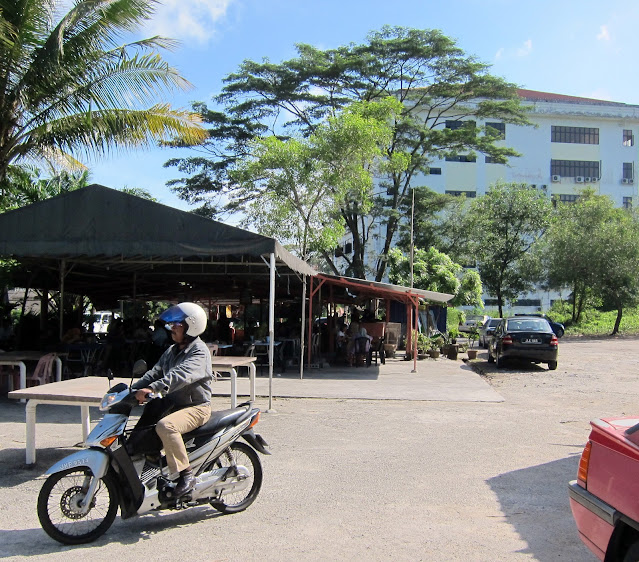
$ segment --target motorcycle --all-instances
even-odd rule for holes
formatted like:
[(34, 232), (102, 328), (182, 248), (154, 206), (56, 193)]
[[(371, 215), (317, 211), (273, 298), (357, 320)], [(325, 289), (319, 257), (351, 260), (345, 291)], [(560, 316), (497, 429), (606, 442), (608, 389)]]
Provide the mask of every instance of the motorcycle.
[[(140, 426), (143, 416), (135, 427), (126, 429), (132, 409), (138, 404), (131, 386), (121, 383), (109, 389), (101, 401), (100, 410), (107, 412), (88, 436), (85, 444), (88, 448), (70, 455), (52, 466), (46, 473), (48, 477), (39, 493), (37, 511), (41, 526), (50, 537), (64, 544), (80, 544), (93, 541), (105, 533), (114, 521), (119, 507), (123, 519), (158, 510), (179, 510), (208, 503), (223, 514), (237, 513), (246, 509), (255, 501), (261, 489), (263, 474), (260, 459), (256, 451), (269, 456), (268, 443), (252, 429), (259, 422), (260, 410), (248, 402), (231, 409), (213, 412), (209, 422), (183, 436), (195, 478), (194, 488), (184, 496), (174, 497), (175, 482), (170, 479), (165, 459), (161, 452), (162, 445), (153, 425)], [(146, 362), (138, 361), (134, 366), (133, 376), (146, 372)], [(169, 407), (161, 399), (147, 402), (145, 409), (159, 403), (166, 413)], [(158, 420), (163, 412), (157, 410)]]

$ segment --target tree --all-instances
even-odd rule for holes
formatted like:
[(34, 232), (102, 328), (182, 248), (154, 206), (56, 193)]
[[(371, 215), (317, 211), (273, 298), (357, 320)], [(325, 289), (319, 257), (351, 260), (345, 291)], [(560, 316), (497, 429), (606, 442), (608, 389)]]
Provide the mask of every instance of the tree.
[[(261, 233), (274, 236), (291, 244), (299, 256), (308, 261), (319, 254), (328, 262), (344, 233), (343, 223), (339, 219), (340, 209), (349, 202), (360, 207), (363, 214), (372, 206), (373, 172), (383, 160), (383, 147), (389, 142), (392, 130), (388, 123), (401, 109), (401, 104), (391, 97), (378, 102), (356, 102), (317, 128), (308, 137), (281, 139), (273, 136), (254, 141), (250, 155), (239, 163), (231, 175), (241, 188), (238, 192), (238, 199), (250, 202), (245, 209), (247, 224), (257, 225)], [(398, 161), (394, 165), (401, 166), (404, 162)]]
[(77, 171), (73, 172), (61, 171), (45, 178), (41, 169), (32, 165), (24, 165), (22, 166), (10, 166), (7, 177), (7, 182), (11, 187), (4, 199), (0, 201), (2, 211), (14, 209), (84, 187), (88, 185), (89, 175), (88, 171)]
[(503, 317), (503, 307), (506, 301), (512, 301), (521, 293), (531, 289), (535, 281), (540, 278), (540, 263), (538, 257), (532, 250), (549, 225), (552, 206), (546, 194), (525, 184), (505, 183), (497, 183), (483, 196), (471, 201), (468, 213), (468, 226), (470, 237), (468, 248), (470, 255), (474, 255), (483, 285), (488, 292), (496, 297), (499, 311), (499, 317)]
[[(411, 188), (421, 185), (432, 161), (445, 155), (478, 151), (488, 155), (498, 162), (505, 162), (515, 151), (496, 142), (501, 138), (495, 129), (477, 125), (475, 119), (497, 119), (506, 123), (527, 124), (513, 85), (488, 74), (488, 66), (467, 55), (449, 38), (437, 31), (386, 27), (369, 35), (365, 44), (323, 50), (307, 45), (297, 45), (298, 57), (282, 63), (245, 61), (237, 72), (226, 77), (222, 94), (214, 100), (221, 111), (210, 111), (201, 103), (198, 108), (206, 121), (212, 125), (207, 149), (209, 158), (198, 156), (184, 160), (174, 159), (167, 163), (190, 175), (171, 183), (180, 196), (206, 202), (207, 193), (232, 195), (236, 187), (226, 173), (246, 152), (247, 138), (253, 135), (309, 135), (329, 116), (356, 101), (372, 101), (391, 96), (403, 103), (402, 112), (394, 120), (392, 137), (386, 148), (386, 156), (392, 161), (396, 154), (408, 157), (408, 165), (398, 169), (391, 166), (378, 178), (381, 191), (370, 210), (365, 215), (355, 201), (345, 201), (340, 210), (341, 221), (353, 235), (354, 254), (349, 268), (356, 277), (366, 277), (366, 249), (375, 225), (383, 226), (383, 251), (373, 263), (373, 277), (379, 281), (385, 276), (387, 253), (393, 245), (411, 198)], [(445, 128), (445, 121), (463, 120), (465, 126)], [(224, 209), (234, 210), (234, 201)]]
[(578, 200), (571, 204), (559, 204), (546, 238), (544, 250), (544, 260), (547, 267), (550, 286), (556, 288), (570, 287), (572, 294), (572, 321), (578, 324), (586, 304), (593, 299), (609, 303), (618, 311), (612, 334), (618, 333), (624, 307), (636, 304), (639, 294), (639, 234), (637, 217), (623, 209), (615, 208), (610, 197), (599, 195), (590, 189), (581, 192)]
[(603, 302), (611, 304), (617, 312), (611, 336), (619, 333), (624, 307), (636, 306), (639, 301), (639, 222), (636, 215), (632, 215), (624, 209), (615, 208), (610, 219), (605, 221), (601, 230), (597, 232), (597, 236), (605, 245), (604, 261), (602, 265), (602, 274), (598, 280), (598, 286)]
[(100, 155), (114, 148), (131, 148), (179, 138), (184, 143), (195, 144), (203, 140), (205, 132), (192, 112), (174, 110), (167, 104), (150, 105), (156, 98), (174, 90), (189, 88), (189, 83), (156, 53), (156, 49), (173, 48), (176, 43), (158, 36), (133, 42), (118, 44), (122, 36), (135, 31), (152, 15), (157, 0), (77, 0), (67, 13), (57, 18), (62, 0), (16, 0), (2, 3), (0, 17), (0, 195), (4, 198), (11, 189), (8, 179), (11, 165), (28, 162), (45, 163), (66, 168), (79, 166), (78, 157), (85, 155)]
[[(454, 295), (450, 302), (451, 306), (459, 306), (466, 305), (484, 307), (481, 299), (482, 291), (482, 284), (477, 271), (465, 269), (460, 265), (452, 261), (450, 257), (431, 247), (427, 250), (419, 248), (414, 250), (413, 269), (413, 286), (419, 289), (445, 293)], [(392, 248), (389, 253), (389, 279), (391, 283), (410, 286), (410, 258), (406, 256), (397, 248)]]

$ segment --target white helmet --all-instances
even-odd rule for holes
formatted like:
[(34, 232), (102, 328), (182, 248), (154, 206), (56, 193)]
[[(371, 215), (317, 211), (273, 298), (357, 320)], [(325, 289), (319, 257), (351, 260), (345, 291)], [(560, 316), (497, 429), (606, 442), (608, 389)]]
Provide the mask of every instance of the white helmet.
[(197, 304), (190, 302), (184, 302), (173, 306), (160, 315), (161, 320), (168, 323), (175, 322), (182, 322), (186, 324), (185, 335), (195, 338), (204, 332), (207, 326), (207, 317), (205, 311)]

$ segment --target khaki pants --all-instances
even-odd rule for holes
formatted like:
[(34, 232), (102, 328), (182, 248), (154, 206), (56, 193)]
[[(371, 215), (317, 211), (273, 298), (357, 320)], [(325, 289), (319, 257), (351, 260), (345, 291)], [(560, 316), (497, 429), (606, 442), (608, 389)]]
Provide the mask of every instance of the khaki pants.
[(156, 426), (156, 431), (162, 442), (165, 451), (168, 468), (171, 474), (178, 473), (189, 467), (189, 460), (182, 436), (182, 434), (187, 433), (203, 425), (209, 420), (211, 413), (211, 405), (209, 403), (200, 405), (188, 407), (177, 411), (161, 419)]

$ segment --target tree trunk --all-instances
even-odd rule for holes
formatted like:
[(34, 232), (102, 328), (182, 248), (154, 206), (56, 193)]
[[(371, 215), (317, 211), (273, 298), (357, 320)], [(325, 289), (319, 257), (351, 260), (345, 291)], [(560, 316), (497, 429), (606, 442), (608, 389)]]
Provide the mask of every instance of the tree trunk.
[(623, 308), (621, 304), (617, 304), (617, 315), (612, 333), (611, 335), (613, 336), (617, 334), (618, 334), (623, 312)]

